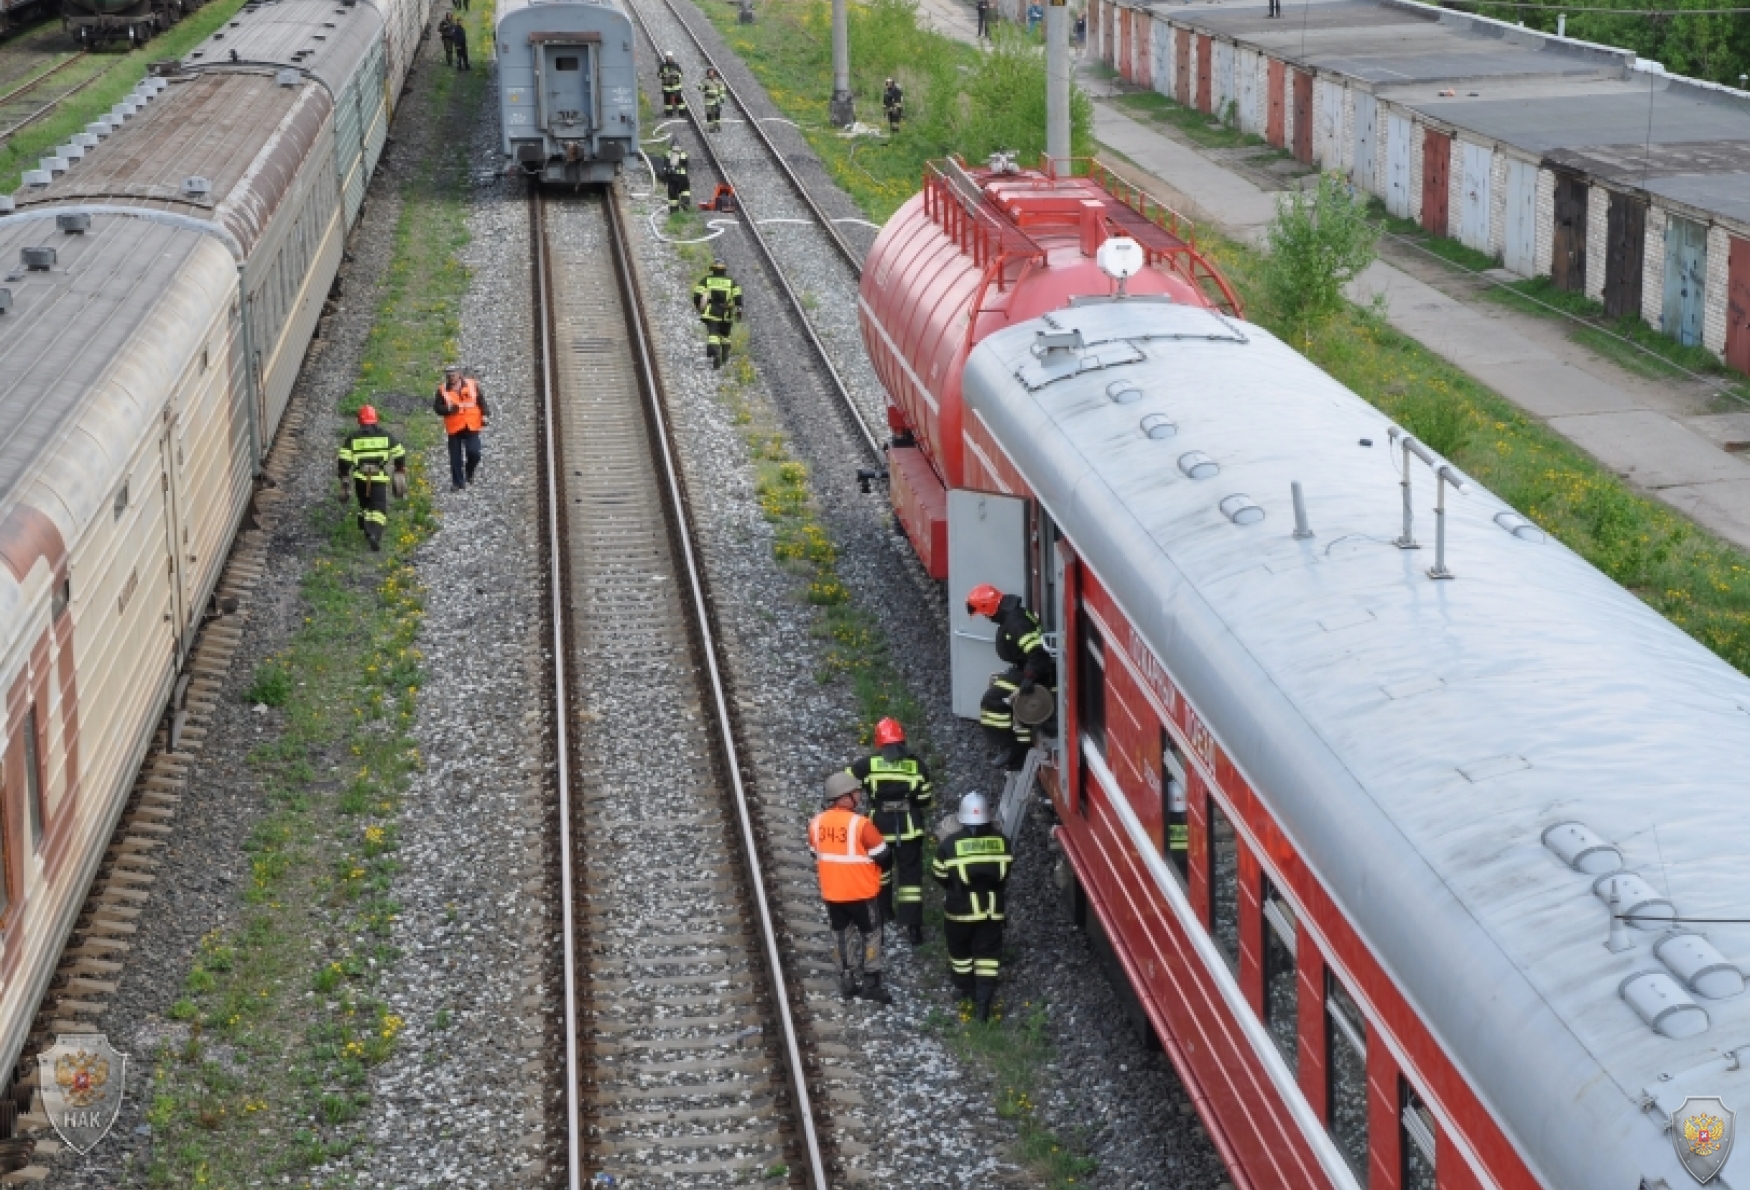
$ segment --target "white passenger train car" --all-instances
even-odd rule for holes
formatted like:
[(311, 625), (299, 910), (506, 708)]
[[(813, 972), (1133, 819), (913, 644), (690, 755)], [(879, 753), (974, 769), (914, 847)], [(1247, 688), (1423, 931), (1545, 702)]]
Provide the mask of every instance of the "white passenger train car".
[(386, 138), (391, 102), (401, 89), (428, 12), (428, 0), (280, 0), (249, 5), (167, 77), (150, 79), (90, 130), (97, 143), (32, 171), (0, 224), (0, 414), (9, 430), (0, 447), (0, 978), (0, 1069), (11, 1070), (28, 1043), (34, 1013), (184, 660), (201, 625), (231, 540), (247, 509), (258, 464), (277, 427)]
[(504, 0), (497, 11), (496, 42), (500, 73), (500, 99), (503, 151), (525, 175), (548, 182), (583, 184), (612, 182), (626, 159), (637, 154), (638, 118), (634, 32), (629, 15), (617, 0)]

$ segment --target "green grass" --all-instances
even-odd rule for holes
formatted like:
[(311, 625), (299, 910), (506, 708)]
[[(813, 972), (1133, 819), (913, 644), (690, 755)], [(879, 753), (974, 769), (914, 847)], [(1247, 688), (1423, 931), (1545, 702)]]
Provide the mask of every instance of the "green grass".
[(45, 83), (49, 98), (62, 93), (79, 81), (88, 62), (105, 71), (104, 77), (74, 96), (39, 123), (31, 125), (0, 147), (0, 187), (9, 193), (21, 185), (23, 172), (37, 168), (38, 161), (124, 98), (146, 74), (150, 62), (182, 57), (227, 21), (242, 7), (244, 0), (215, 0), (167, 31), (138, 48), (127, 51), (106, 48)]
[[(258, 670), (248, 696), (281, 708), (283, 728), (246, 757), (251, 783), (261, 790), (264, 812), (245, 845), (251, 871), (236, 928), (203, 938), (171, 1017), (189, 1025), (188, 1040), (152, 1054), (150, 1184), (164, 1186), (310, 1185), (308, 1168), (344, 1154), (359, 1140), (358, 1122), (369, 1106), (369, 1071), (392, 1056), (406, 1022), (387, 1007), (397, 955), (389, 940), (396, 919), (397, 821), (403, 790), (421, 761), (411, 730), (422, 676), (416, 640), (423, 620), (423, 592), (413, 565), (413, 551), (437, 526), (423, 454), (439, 439), (438, 422), (417, 412), (392, 428), (409, 447), (410, 497), (393, 505), (384, 554), (368, 553), (350, 512), (327, 499), (307, 510), (323, 541), (301, 585), (306, 618), (285, 646)], [(431, 382), (431, 361), (453, 358), (467, 274), (454, 258), (467, 242), (467, 138), (455, 137), (407, 183), (385, 287), (357, 381), (338, 407), (348, 413), (385, 390), (419, 391)], [(429, 101), (457, 127), (465, 126), (486, 94), (485, 74), (438, 71)], [(475, 11), (470, 32), (484, 33), (491, 12)]]
[[(912, 0), (879, 0), (849, 6), (853, 93), (860, 121), (883, 128), (880, 136), (846, 137), (826, 123), (831, 90), (830, 5), (819, 0), (766, 0), (754, 25), (738, 24), (735, 6), (707, 1), (700, 6), (787, 116), (796, 121), (838, 185), (855, 199), (873, 222), (882, 222), (918, 189), (925, 163), (958, 152), (977, 162), (996, 149), (1016, 149), (1030, 162), (1043, 150), (1043, 58), (1036, 41), (1010, 25), (999, 25), (993, 48), (984, 52), (918, 26)], [(887, 138), (880, 100), (885, 78), (898, 79), (906, 95), (906, 118), (898, 137)], [(1072, 139), (1078, 153), (1091, 152), (1092, 106), (1078, 90), (1074, 99)]]
[[(1233, 148), (1267, 146), (1267, 141), (1253, 134), (1240, 131), (1235, 121), (1215, 118), (1152, 90), (1139, 90), (1114, 96), (1108, 102), (1147, 122), (1162, 124), (1177, 130), (1197, 146), (1211, 148)], [(1271, 156), (1261, 155), (1261, 159), (1286, 159), (1291, 155), (1277, 149)]]

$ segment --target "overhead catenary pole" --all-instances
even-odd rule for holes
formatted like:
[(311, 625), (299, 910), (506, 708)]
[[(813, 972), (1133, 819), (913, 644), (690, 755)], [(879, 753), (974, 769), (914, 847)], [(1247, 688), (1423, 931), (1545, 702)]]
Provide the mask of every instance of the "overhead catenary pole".
[(1047, 78), (1046, 151), (1054, 173), (1068, 173), (1070, 168), (1070, 60), (1068, 38), (1070, 19), (1065, 0), (1047, 0), (1045, 27)]
[(832, 0), (832, 19), (833, 89), (828, 116), (834, 126), (847, 127), (855, 122), (854, 101), (850, 87), (847, 0)]

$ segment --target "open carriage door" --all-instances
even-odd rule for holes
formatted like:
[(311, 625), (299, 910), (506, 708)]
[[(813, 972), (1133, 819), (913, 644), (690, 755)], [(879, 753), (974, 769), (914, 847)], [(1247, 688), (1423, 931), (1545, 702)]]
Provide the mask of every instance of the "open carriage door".
[(977, 720), (979, 705), (992, 674), (1002, 670), (994, 649), (995, 627), (988, 619), (969, 615), (964, 604), (969, 590), (982, 583), (991, 583), (1004, 592), (1027, 596), (1029, 589), (1027, 558), (1027, 502), (1020, 498), (963, 490), (948, 492), (948, 597), (951, 635), (952, 709), (957, 716)]

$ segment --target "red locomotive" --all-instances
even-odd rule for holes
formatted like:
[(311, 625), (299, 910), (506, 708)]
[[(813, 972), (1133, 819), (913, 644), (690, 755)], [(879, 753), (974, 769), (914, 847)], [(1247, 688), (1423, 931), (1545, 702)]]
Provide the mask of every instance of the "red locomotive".
[[(1750, 1144), (1733, 1160), (1733, 1108), (1750, 1105), (1750, 1004), (1739, 954), (1749, 952), (1750, 842), (1733, 779), (1750, 747), (1750, 682), (1274, 337), (1237, 316), (1231, 292), (1172, 220), (1103, 174), (1069, 180), (998, 164), (988, 171), (944, 166), (882, 232), (863, 275), (863, 337), (891, 396), (893, 503), (930, 572), (949, 581), (956, 711), (973, 716), (995, 658), (962, 601), (980, 581), (1026, 596), (1058, 652), (1058, 736), (1038, 773), (1061, 821), (1055, 836), (1074, 879), (1073, 910), (1108, 940), (1152, 1036), (1169, 1054), (1238, 1187), (1454, 1190), (1487, 1187), (1670, 1190), (1689, 1184), (1750, 1185)], [(1098, 254), (1119, 238), (1143, 269), (1101, 271)]]

